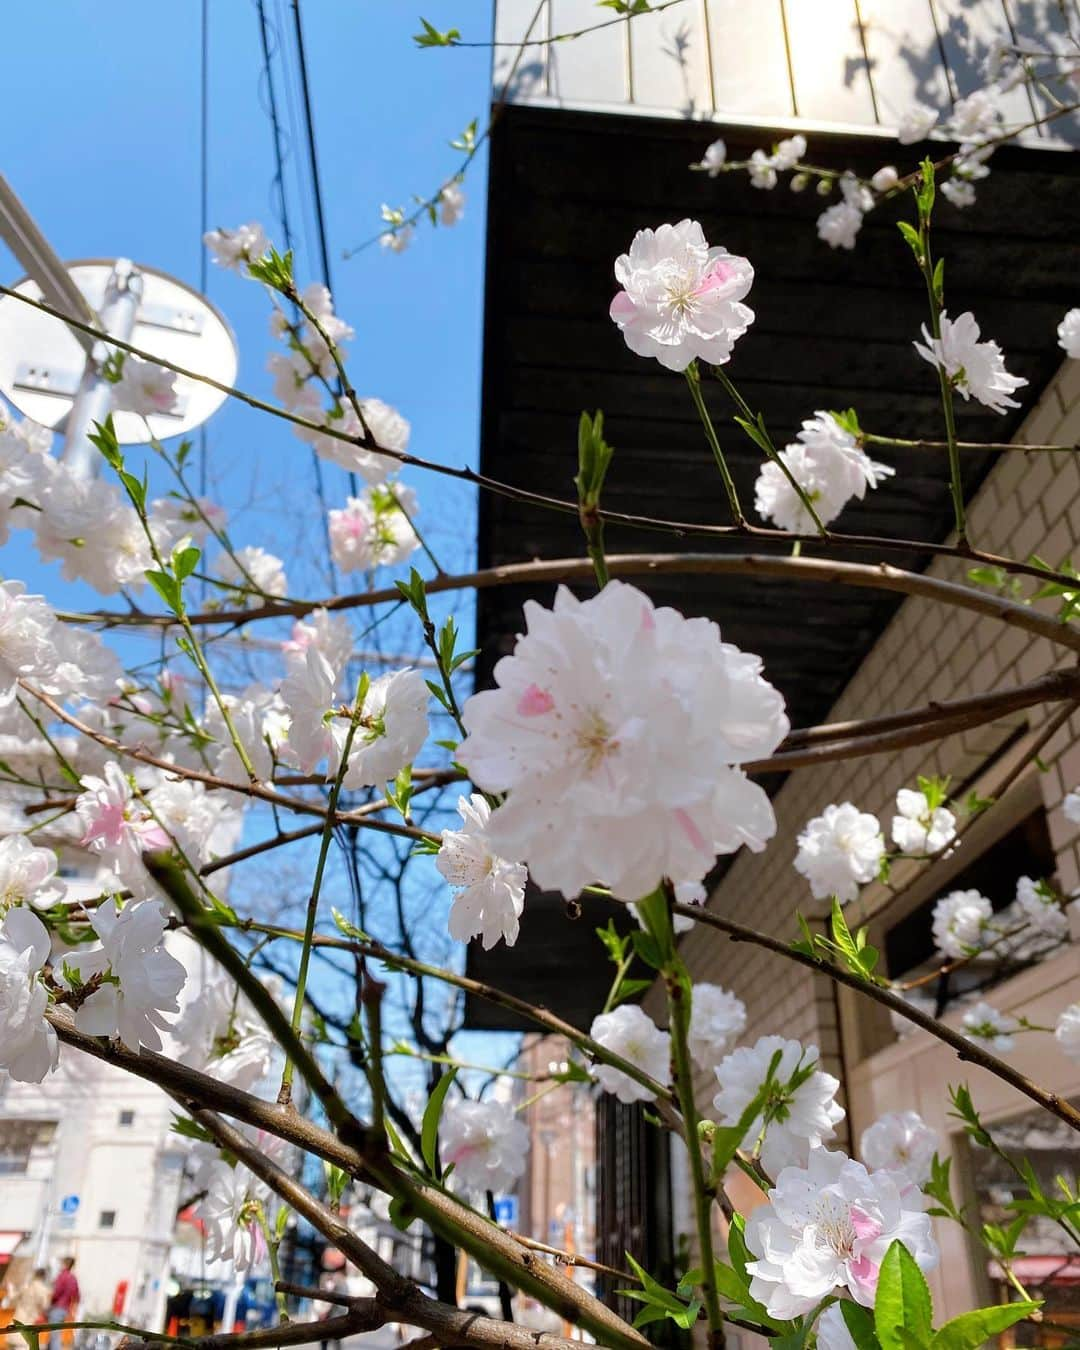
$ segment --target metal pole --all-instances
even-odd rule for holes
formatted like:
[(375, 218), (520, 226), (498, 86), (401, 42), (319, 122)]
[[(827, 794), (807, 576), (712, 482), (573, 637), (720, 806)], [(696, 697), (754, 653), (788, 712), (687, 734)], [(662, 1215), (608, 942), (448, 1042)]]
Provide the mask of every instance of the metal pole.
[[(26, 271), (39, 285), (45, 299), (62, 312), (85, 323), (97, 326), (97, 319), (92, 309), (6, 179), (0, 174), (0, 234)], [(86, 351), (90, 352), (95, 339), (75, 330), (70, 330)]]
[[(87, 478), (95, 476), (101, 461), (100, 455), (88, 438), (94, 423), (103, 423), (110, 409), (112, 385), (103, 377), (103, 367), (112, 349), (100, 341), (96, 341), (86, 361), (76, 398), (66, 420), (64, 446), (62, 458), (74, 475)], [(130, 260), (118, 259), (108, 280), (98, 322), (99, 327), (110, 335), (127, 341), (131, 338), (143, 289), (142, 275)]]

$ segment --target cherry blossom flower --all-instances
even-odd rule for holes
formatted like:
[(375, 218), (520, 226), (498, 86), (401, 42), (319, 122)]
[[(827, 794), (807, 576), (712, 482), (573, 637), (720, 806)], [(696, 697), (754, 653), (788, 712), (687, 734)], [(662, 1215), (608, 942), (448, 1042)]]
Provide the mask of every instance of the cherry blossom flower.
[[(659, 1028), (638, 1005), (623, 1003), (610, 1012), (601, 1014), (594, 1018), (590, 1030), (590, 1037), (604, 1048), (633, 1064), (660, 1085), (666, 1085), (670, 1075), (670, 1035)], [(593, 1066), (593, 1075), (604, 1090), (611, 1093), (624, 1103), (652, 1100), (653, 1095), (648, 1088), (619, 1069), (599, 1063)]]
[(959, 959), (979, 951), (986, 943), (993, 914), (991, 902), (974, 889), (953, 891), (936, 902), (933, 913), (933, 936), (938, 949), (948, 958)]
[(193, 1068), (211, 1073), (213, 1077), (244, 1091), (253, 1091), (268, 1075), (277, 1053), (276, 1043), (257, 1017), (247, 999), (238, 995), (235, 985), (221, 976), (206, 984), (196, 997), (188, 1001), (172, 1028), (172, 1038), (179, 1048), (178, 1061)]
[(39, 918), (27, 908), (12, 908), (0, 926), (0, 1068), (18, 1082), (39, 1083), (57, 1067), (59, 1051), (56, 1034), (44, 1017), (49, 997), (37, 976), (50, 958), (50, 938), (47, 930)]
[(56, 878), (58, 862), (55, 852), (51, 849), (36, 847), (23, 834), (13, 834), (0, 839), (0, 915), (7, 909), (25, 903), (40, 908), (47, 908), (59, 901), (65, 893), (65, 887)]
[(333, 435), (301, 427), (294, 427), (295, 435), (311, 445), (320, 457), (358, 474), (372, 485), (382, 484), (398, 465), (391, 455), (380, 453), (343, 437), (363, 439), (365, 426), (378, 445), (399, 455), (404, 454), (409, 440), (410, 424), (396, 409), (375, 398), (358, 399), (363, 423), (351, 404), (340, 405), (326, 413), (319, 412), (314, 419), (340, 434)]
[(716, 178), (722, 170), (727, 160), (727, 151), (726, 144), (723, 139), (717, 139), (710, 143), (704, 152), (701, 160), (697, 167), (707, 172), (710, 178)]
[(142, 862), (141, 855), (144, 850), (169, 849), (173, 845), (164, 829), (134, 797), (129, 780), (116, 762), (110, 760), (104, 765), (103, 776), (86, 775), (80, 780), (85, 791), (76, 798), (75, 811), (84, 828), (82, 845), (99, 854), (122, 882), (138, 896), (148, 897), (154, 894), (153, 884)]
[(922, 103), (916, 101), (903, 115), (898, 126), (897, 139), (902, 144), (911, 144), (924, 140), (939, 121), (937, 111)]
[(15, 699), (18, 679), (31, 676), (49, 663), (52, 657), (51, 641), (55, 620), (52, 612), (41, 597), (26, 594), (24, 583), (17, 581), (0, 581), (0, 706), (5, 706)]
[(1009, 1054), (1015, 1047), (1015, 1034), (1020, 1028), (1020, 1023), (1015, 1017), (1000, 1012), (985, 1001), (980, 1000), (966, 1011), (962, 1018), (963, 1031), (970, 1039), (987, 1042), (990, 1048), (1000, 1054)]
[(823, 814), (809, 821), (798, 837), (798, 850), (794, 863), (795, 869), (809, 881), (814, 899), (824, 899), (834, 895), (842, 904), (855, 899), (860, 885), (873, 881), (878, 874), (885, 849), (880, 824), (875, 816), (860, 811), (850, 802), (827, 806)]
[(718, 627), (703, 619), (685, 619), (673, 609), (658, 608), (637, 588), (614, 580), (593, 598), (582, 602), (560, 586), (552, 611), (530, 601), (524, 606), (528, 631), (494, 670), (498, 688), (472, 695), (462, 713), (468, 735), (457, 754), (480, 790), (510, 794), (490, 819), (490, 840), (500, 856), (523, 860), (538, 886), (574, 897), (591, 882), (604, 882), (620, 900), (638, 900), (652, 892), (664, 876), (688, 882), (701, 881), (719, 853), (733, 852), (743, 843), (759, 851), (775, 831), (775, 818), (765, 794), (733, 765), (770, 754), (789, 729), (781, 695), (761, 677), (761, 661), (721, 641)]
[(995, 412), (1003, 415), (1007, 408), (1021, 406), (1010, 395), (1029, 381), (1010, 375), (1005, 368), (1003, 355), (997, 342), (980, 340), (980, 329), (971, 312), (965, 312), (953, 321), (943, 312), (941, 316), (941, 338), (933, 338), (923, 324), (924, 343), (914, 343), (915, 349), (924, 360), (942, 369), (965, 400), (972, 397)]
[(266, 1253), (265, 1239), (259, 1224), (259, 1212), (270, 1197), (267, 1188), (242, 1164), (231, 1165), (223, 1160), (217, 1160), (201, 1171), (198, 1183), (205, 1192), (195, 1212), (205, 1226), (206, 1254), (211, 1261), (230, 1261), (239, 1275), (260, 1264)]
[[(303, 304), (317, 319), (327, 338), (336, 345), (349, 341), (355, 336), (355, 331), (347, 322), (335, 314), (332, 295), (327, 286), (314, 281), (304, 288), (301, 297)], [(325, 349), (325, 339), (314, 327), (309, 320), (305, 320), (305, 346), (313, 347), (317, 365)]]
[(1023, 916), (1035, 931), (1057, 942), (1064, 941), (1069, 933), (1068, 919), (1053, 889), (1044, 881), (1037, 881), (1025, 876), (1018, 878), (1016, 894), (1016, 905)]
[(155, 363), (127, 354), (123, 361), (120, 377), (112, 388), (112, 404), (117, 411), (126, 411), (145, 416), (170, 412), (176, 404), (175, 373)]
[(1057, 329), (1059, 344), (1069, 357), (1073, 359), (1080, 359), (1080, 307), (1068, 310)]
[(941, 806), (932, 808), (924, 792), (911, 789), (899, 789), (896, 800), (897, 815), (893, 817), (891, 829), (893, 841), (902, 852), (914, 856), (924, 856), (941, 852), (956, 836), (956, 818), (952, 812)]
[(502, 938), (509, 947), (516, 942), (519, 930), (519, 918), (523, 909), (527, 872), (525, 866), (500, 858), (491, 848), (486, 834), (491, 812), (490, 805), (482, 795), (473, 793), (470, 797), (460, 796), (457, 808), (463, 823), (462, 830), (443, 830), (435, 865), (440, 873), (457, 892), (449, 914), (449, 932), (455, 940), (466, 942), (479, 935), (485, 950), (489, 950)]
[(464, 216), (465, 194), (460, 182), (454, 181), (443, 188), (440, 192), (438, 201), (439, 219), (442, 225), (449, 227), (454, 225)]
[(1073, 1060), (1080, 1062), (1080, 1003), (1074, 1003), (1068, 1007), (1059, 1015), (1054, 1034), (1057, 1042), (1063, 1053)]
[(755, 149), (752, 154), (748, 166), (749, 179), (752, 187), (761, 190), (772, 190), (776, 186), (778, 179), (774, 158), (761, 149)]
[(324, 608), (316, 608), (304, 619), (298, 619), (294, 624), (291, 637), (282, 644), (282, 650), (287, 664), (301, 656), (309, 647), (313, 647), (325, 657), (334, 670), (344, 669), (352, 654), (354, 643), (352, 628), (346, 616), (332, 614)]
[(807, 155), (807, 142), (805, 137), (799, 133), (789, 138), (781, 139), (777, 145), (772, 157), (773, 166), (779, 171), (785, 171), (791, 169)]
[(840, 1082), (820, 1068), (818, 1047), (777, 1036), (760, 1037), (754, 1046), (740, 1047), (727, 1056), (715, 1069), (719, 1087), (713, 1103), (721, 1125), (736, 1126), (768, 1078), (773, 1059), (779, 1055), (765, 1112), (757, 1117), (746, 1132), (743, 1147), (753, 1150), (764, 1132), (759, 1154), (766, 1171), (775, 1176), (784, 1166), (805, 1165), (808, 1155), (833, 1137), (836, 1125), (846, 1114), (834, 1099)]
[(951, 136), (962, 142), (976, 142), (994, 133), (1000, 124), (1001, 115), (988, 89), (978, 89), (968, 96), (955, 102), (947, 128)]
[(122, 587), (143, 587), (146, 570), (154, 565), (149, 545), (140, 517), (114, 485), (101, 479), (76, 477), (61, 465), (59, 471), (49, 476), (36, 525), (35, 544), (43, 561), (59, 560), (65, 580), (84, 580), (102, 594), (113, 594)]
[(227, 521), (227, 511), (204, 496), (191, 501), (183, 497), (171, 496), (153, 501), (148, 516), (148, 523), (159, 551), (168, 557), (181, 539), (187, 537), (200, 547), (212, 531), (222, 532)]
[(75, 1010), (77, 1028), (87, 1035), (117, 1037), (130, 1049), (137, 1052), (142, 1045), (159, 1052), (163, 1046), (160, 1032), (171, 1028), (162, 1013), (179, 1011), (178, 996), (188, 976), (182, 964), (164, 949), (164, 934), (167, 917), (165, 906), (156, 899), (127, 902), (121, 909), (109, 901), (96, 907), (89, 920), (101, 943), (99, 948), (80, 949), (65, 956), (65, 969), (74, 972), (83, 986), (96, 977), (102, 982)]
[(972, 183), (960, 177), (953, 176), (940, 184), (942, 193), (955, 208), (964, 209), (974, 204), (976, 197), (975, 189)]
[[(244, 748), (259, 780), (266, 781), (272, 779), (275, 756), (286, 743), (289, 727), (289, 715), (282, 697), (258, 683), (252, 683), (238, 695), (223, 693), (222, 698), (237, 736)], [(231, 781), (244, 781), (246, 772), (226, 727), (224, 718), (215, 700), (210, 700), (204, 718), (204, 730), (213, 739), (214, 769), (216, 774)]]
[(439, 1126), (440, 1155), (444, 1167), (454, 1166), (453, 1178), (465, 1189), (478, 1192), (510, 1190), (524, 1173), (529, 1146), (529, 1132), (509, 1104), (498, 1100), (476, 1101), (465, 1098), (457, 1098), (445, 1102)]
[[(868, 488), (875, 488), (895, 472), (891, 467), (871, 460), (858, 444), (854, 435), (842, 426), (831, 413), (819, 411), (803, 422), (796, 441), (780, 452), (780, 458), (813, 504), (820, 520), (826, 524), (834, 520), (852, 498), (863, 499)], [(779, 465), (768, 461), (763, 464), (755, 485), (755, 507), (760, 515), (792, 533), (811, 533), (816, 526), (801, 498)]]
[(224, 268), (246, 274), (246, 265), (266, 254), (269, 248), (269, 242), (262, 226), (254, 221), (230, 230), (213, 230), (204, 234), (203, 243), (211, 253), (216, 264)]
[(761, 1302), (771, 1316), (786, 1319), (810, 1313), (824, 1298), (844, 1286), (861, 1305), (872, 1308), (882, 1261), (893, 1241), (902, 1241), (922, 1271), (933, 1269), (940, 1258), (927, 1213), (913, 1206), (894, 1173), (886, 1171), (871, 1172), (841, 1152), (814, 1148), (805, 1167), (784, 1167), (769, 1194), (769, 1203), (753, 1212), (746, 1224), (746, 1243), (755, 1260), (747, 1263), (751, 1297)]
[(903, 1174), (914, 1185), (921, 1186), (929, 1180), (934, 1156), (940, 1144), (939, 1135), (926, 1124), (918, 1113), (912, 1110), (884, 1114), (863, 1132), (860, 1142), (860, 1152), (867, 1167), (873, 1171), (884, 1169)]
[(392, 487), (368, 487), (360, 498), (349, 497), (345, 509), (330, 509), (328, 523), (332, 558), (345, 571), (366, 571), (381, 565), (392, 566), (409, 557), (420, 544), (410, 519), (417, 510), (415, 495), (410, 488), (395, 483)]
[(259, 546), (246, 546), (233, 553), (223, 552), (217, 562), (216, 575), (230, 587), (237, 589), (228, 596), (228, 604), (262, 604), (265, 597), (280, 598), (287, 594), (288, 587), (282, 561)]
[(894, 165), (885, 165), (876, 171), (871, 178), (871, 184), (874, 190), (880, 194), (884, 194), (896, 186), (899, 180), (899, 175)]
[(379, 236), (379, 243), (382, 248), (393, 253), (402, 253), (411, 242), (415, 231), (412, 223), (406, 223), (391, 231), (387, 231)]
[[(352, 740), (344, 783), (348, 788), (371, 786), (393, 779), (406, 764), (411, 764), (426, 739), (428, 690), (422, 676), (413, 669), (387, 673), (371, 683), (367, 690)], [(325, 757), (328, 777), (336, 775), (352, 718), (351, 708), (334, 704), (337, 675), (321, 653), (309, 646), (303, 661), (294, 661), (280, 691), (290, 717), (288, 741), (304, 773), (310, 773)]]
[(677, 224), (637, 232), (628, 254), (621, 255), (615, 263), (615, 275), (622, 288), (611, 303), (610, 314), (631, 350), (641, 356), (654, 357), (666, 368), (682, 372), (697, 357), (714, 365), (728, 362), (736, 340), (746, 332), (755, 314), (743, 303), (755, 276), (748, 260), (707, 244), (700, 224), (686, 218)]
[(688, 1045), (691, 1055), (699, 1067), (707, 1070), (714, 1069), (734, 1045), (746, 1027), (747, 1017), (745, 1004), (732, 993), (718, 985), (707, 983), (694, 983), (692, 991), (691, 1016), (688, 1037)]
[[(306, 416), (317, 417), (321, 410), (321, 402), (318, 391), (308, 382), (312, 372), (308, 358), (302, 352), (292, 351), (288, 353), (275, 352), (267, 359), (267, 369), (273, 376), (273, 397), (286, 408)], [(299, 435), (306, 430), (308, 435), (314, 434), (307, 429), (297, 427), (295, 432)]]
[(831, 205), (817, 218), (817, 236), (832, 248), (853, 249), (862, 224), (863, 214), (859, 207), (848, 201), (844, 201)]
[[(898, 984), (893, 984), (890, 991), (903, 1000), (903, 1002), (916, 1011), (930, 1017), (936, 1016), (936, 999), (918, 989), (905, 989)], [(891, 1028), (902, 1039), (922, 1029), (901, 1013), (890, 1009), (889, 1016)]]

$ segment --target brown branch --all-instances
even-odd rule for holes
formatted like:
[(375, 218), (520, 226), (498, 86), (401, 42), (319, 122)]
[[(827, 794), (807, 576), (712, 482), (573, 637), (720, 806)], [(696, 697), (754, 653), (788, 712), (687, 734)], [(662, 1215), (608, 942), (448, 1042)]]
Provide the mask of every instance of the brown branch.
[[(185, 1338), (182, 1345), (200, 1350), (267, 1350), (271, 1347), (304, 1345), (327, 1340), (339, 1340), (364, 1332), (373, 1331), (385, 1324), (389, 1314), (373, 1299), (352, 1299), (349, 1311), (338, 1317), (302, 1322), (290, 1322), (238, 1333), (218, 1333), (201, 1337)], [(169, 1338), (159, 1338), (150, 1331), (137, 1336), (125, 1336), (118, 1343), (117, 1350), (139, 1350), (169, 1342)]]
[[(612, 577), (676, 575), (751, 575), (822, 584), (838, 584), (897, 592), (949, 604), (1006, 622), (1080, 652), (1080, 633), (1038, 611), (996, 595), (954, 582), (900, 569), (884, 563), (862, 564), (815, 558), (760, 554), (662, 553), (610, 555), (606, 560)], [(439, 576), (426, 581), (427, 594), (515, 585), (535, 585), (592, 580), (593, 571), (590, 559), (568, 558), (512, 564), (451, 576)], [(188, 617), (191, 624), (228, 623), (238, 626), (256, 619), (303, 616), (315, 609), (340, 610), (368, 607), (401, 599), (395, 587), (313, 600), (281, 601), (255, 609), (203, 613)], [(176, 621), (167, 615), (113, 615), (93, 614), (67, 617), (106, 622), (106, 626), (147, 625), (171, 627)], [(1046, 582), (1055, 575), (1033, 567), (1032, 572)], [(1075, 579), (1061, 578), (1075, 586)]]
[(1080, 1130), (1080, 1113), (1067, 1101), (1040, 1086), (960, 1033), (913, 1007), (898, 995), (840, 968), (797, 950), (785, 942), (698, 907), (674, 903), (674, 912), (724, 932), (732, 941), (752, 943), (856, 990), (864, 996), (903, 1016), (951, 1047), (960, 1060), (977, 1064), (1031, 1099), (1075, 1130)]

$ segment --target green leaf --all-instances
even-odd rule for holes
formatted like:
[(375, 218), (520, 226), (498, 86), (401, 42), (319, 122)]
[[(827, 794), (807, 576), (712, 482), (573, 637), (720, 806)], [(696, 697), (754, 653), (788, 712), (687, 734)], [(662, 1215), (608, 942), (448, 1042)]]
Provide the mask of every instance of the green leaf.
[(400, 1231), (405, 1232), (417, 1217), (415, 1212), (406, 1198), (396, 1197), (389, 1202), (389, 1217), (394, 1226)]
[(638, 929), (631, 934), (631, 939), (636, 953), (646, 964), (655, 969), (660, 969), (663, 964), (663, 960), (658, 943), (651, 935)]
[(460, 39), (460, 31), (454, 28), (441, 32), (421, 16), (420, 21), (423, 27), (423, 32), (413, 35), (413, 40), (419, 48), (446, 47), (455, 45)]
[(94, 432), (88, 433), (88, 439), (100, 452), (112, 468), (119, 470), (123, 468), (123, 458), (115, 432), (112, 415), (109, 414), (104, 423), (94, 423)]
[[(277, 1214), (275, 1222), (275, 1237), (279, 1244), (285, 1233), (291, 1211), (287, 1205), (282, 1205)], [(347, 1174), (341, 1173), (346, 1182), (348, 1179)], [(334, 1169), (340, 1172), (342, 1169)], [(340, 1191), (338, 1197), (340, 1200)]]
[(604, 945), (610, 959), (614, 964), (619, 965), (624, 961), (630, 939), (619, 935), (615, 927), (613, 919), (609, 919), (608, 924), (604, 927), (595, 930), (597, 936)]
[(939, 305), (943, 303), (943, 281), (945, 262), (944, 258), (939, 258), (935, 266), (933, 276), (933, 287), (934, 295)]
[(1042, 1305), (1038, 1302), (1020, 1302), (1011, 1304), (994, 1306), (966, 1313), (952, 1319), (939, 1329), (930, 1342), (931, 1350), (974, 1350), (1019, 1321), (1032, 1315)]
[(756, 422), (736, 415), (733, 419), (747, 435), (767, 454), (771, 454), (772, 447), (768, 437)]
[(897, 1238), (890, 1246), (881, 1266), (874, 1308), (875, 1328), (882, 1350), (911, 1350), (911, 1345), (928, 1346), (932, 1333), (932, 1302), (926, 1280), (907, 1248)]
[(164, 572), (156, 570), (147, 570), (144, 574), (146, 579), (172, 613), (177, 614), (181, 613), (181, 594), (180, 587), (175, 578)]
[(605, 478), (615, 451), (603, 438), (603, 412), (598, 410), (592, 419), (584, 410), (580, 415), (578, 437), (578, 474), (573, 478), (578, 491), (579, 505), (585, 510), (595, 510), (598, 505)]
[(917, 260), (921, 265), (922, 253), (922, 243), (917, 229), (907, 222), (901, 221), (897, 222), (898, 228), (910, 247)]
[(655, 981), (651, 979), (631, 979), (627, 978), (620, 982), (611, 999), (611, 1008), (653, 987)]
[(190, 546), (177, 550), (173, 555), (172, 562), (177, 579), (182, 582), (193, 573), (202, 554), (198, 548)]
[(351, 939), (363, 941), (370, 941), (369, 935), (352, 923), (336, 908), (331, 908), (331, 914), (335, 924), (340, 932), (345, 936)]
[(421, 1133), (421, 1150), (424, 1161), (431, 1175), (438, 1177), (436, 1152), (438, 1128), (443, 1102), (450, 1087), (456, 1076), (457, 1071), (455, 1067), (442, 1076), (432, 1092), (423, 1115)]
[(880, 1344), (875, 1333), (873, 1316), (869, 1310), (849, 1299), (843, 1299), (838, 1304), (841, 1314), (857, 1350), (880, 1350)]

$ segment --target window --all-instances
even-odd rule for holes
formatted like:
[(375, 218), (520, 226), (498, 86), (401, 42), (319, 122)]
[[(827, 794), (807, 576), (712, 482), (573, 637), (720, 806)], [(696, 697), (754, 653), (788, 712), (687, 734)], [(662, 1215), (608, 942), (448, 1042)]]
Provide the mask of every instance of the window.
[(31, 1120), (7, 1119), (0, 1121), (0, 1175), (23, 1175), (27, 1173), (32, 1151), (35, 1147), (47, 1145), (51, 1140), (55, 1131), (55, 1123)]
[(100, 1212), (98, 1225), (100, 1229), (111, 1229), (115, 1227), (116, 1211), (112, 1210), (104, 1210)]
[(119, 1112), (118, 1124), (122, 1127), (129, 1127), (133, 1125), (135, 1120), (135, 1112), (131, 1109), (124, 1109)]

